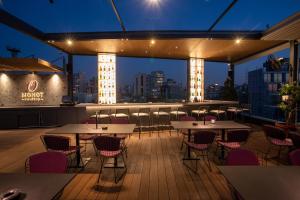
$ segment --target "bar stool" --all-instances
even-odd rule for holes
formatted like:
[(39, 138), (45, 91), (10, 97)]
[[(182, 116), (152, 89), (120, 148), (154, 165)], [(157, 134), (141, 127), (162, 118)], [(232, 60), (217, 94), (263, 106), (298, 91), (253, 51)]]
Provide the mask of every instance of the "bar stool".
[[(170, 116), (171, 108), (169, 107), (160, 107), (158, 110), (158, 111), (153, 112), (153, 115), (156, 120), (156, 125), (158, 132), (158, 137), (159, 135), (159, 131), (160, 127), (169, 127), (170, 129)], [(170, 131), (170, 136), (171, 134), (171, 129)]]
[(192, 116), (196, 116), (197, 119), (199, 120), (199, 119), (207, 114), (209, 110), (209, 106), (200, 106), (199, 109), (192, 110), (191, 113)]
[[(151, 123), (150, 108), (139, 108), (138, 112), (135, 112), (130, 115), (135, 118), (136, 120), (137, 118), (137, 126), (139, 129), (139, 139), (142, 131), (142, 128), (149, 128), (151, 127)], [(151, 136), (151, 133), (150, 134)]]
[[(101, 123), (105, 120), (103, 119), (107, 119), (107, 123), (109, 121), (110, 115), (110, 109), (102, 109), (97, 112), (98, 122), (96, 123)], [(96, 112), (94, 115), (90, 116), (90, 118), (92, 118), (96, 119)]]
[(181, 107), (177, 107), (176, 110), (174, 110), (170, 112), (171, 117), (171, 119), (173, 115), (177, 121), (178, 120), (181, 118), (179, 117), (186, 116), (188, 115), (185, 108), (182, 106)]
[(111, 117), (120, 118), (127, 118), (129, 121), (129, 109), (127, 108), (119, 108), (121, 109), (117, 109), (114, 111), (116, 112), (110, 115)]
[(239, 106), (231, 106), (227, 108), (227, 117), (230, 119), (237, 120), (238, 116), (238, 114), (239, 114), (243, 111), (241, 107)]
[(227, 107), (225, 106), (221, 106), (217, 109), (210, 110), (210, 113), (216, 116), (218, 119), (219, 121), (221, 118), (222, 115), (224, 119), (227, 119), (227, 112), (226, 114)]

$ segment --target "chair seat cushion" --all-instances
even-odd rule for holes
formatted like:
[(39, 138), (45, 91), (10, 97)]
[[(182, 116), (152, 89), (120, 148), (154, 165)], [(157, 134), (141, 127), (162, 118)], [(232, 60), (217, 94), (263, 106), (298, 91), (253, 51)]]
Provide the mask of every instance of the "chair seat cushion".
[(218, 144), (230, 149), (237, 149), (241, 147), (240, 143), (238, 142), (231, 142), (217, 141)]
[(153, 115), (169, 115), (169, 113), (167, 112), (162, 111), (158, 112), (153, 112)]
[(80, 135), (80, 140), (85, 140), (83, 141), (92, 140), (95, 138), (95, 135), (91, 134), (83, 134), (85, 135)]
[(289, 138), (284, 139), (286, 140), (282, 140), (274, 138), (270, 138), (270, 142), (275, 145), (282, 146), (293, 146), (293, 143), (291, 139)]
[(222, 114), (226, 112), (223, 110), (212, 110), (209, 112), (217, 114)]
[(186, 115), (187, 113), (183, 111), (171, 111), (170, 114), (175, 115)]
[(191, 142), (185, 142), (188, 146), (194, 149), (199, 150), (204, 150), (208, 149), (208, 144), (198, 144)]
[(142, 117), (145, 116), (149, 116), (149, 114), (147, 113), (132, 113), (132, 116), (137, 116), (135, 117), (142, 116)]
[(121, 150), (113, 151), (107, 151), (101, 150), (100, 153), (101, 156), (108, 157), (117, 157), (122, 151)]
[(117, 113), (115, 114), (111, 114), (111, 116), (116, 117), (128, 117), (128, 115), (124, 113)]
[(192, 110), (192, 113), (197, 114), (204, 114), (208, 112), (205, 110)]
[[(63, 150), (58, 150), (48, 149), (48, 151), (52, 151), (64, 153), (65, 155), (69, 155), (75, 153), (78, 148), (77, 146), (69, 146), (69, 149)], [(82, 146), (78, 147), (81, 148), (82, 148)]]

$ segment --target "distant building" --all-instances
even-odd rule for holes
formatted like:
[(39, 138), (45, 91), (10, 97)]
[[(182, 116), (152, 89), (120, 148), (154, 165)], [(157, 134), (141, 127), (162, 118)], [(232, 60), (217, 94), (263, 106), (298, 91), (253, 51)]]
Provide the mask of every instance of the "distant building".
[(207, 86), (205, 92), (205, 99), (212, 100), (219, 100), (221, 97), (222, 92), (223, 88), (224, 87), (218, 84), (211, 84)]
[(243, 85), (236, 86), (235, 89), (237, 93), (239, 103), (242, 104), (248, 104), (248, 84), (241, 84)]
[(182, 88), (182, 84), (178, 84), (175, 80), (171, 79), (167, 79), (167, 81), (163, 83), (162, 87), (161, 88), (161, 98), (166, 101), (175, 101), (181, 99), (179, 100), (184, 100), (185, 98), (185, 92), (183, 86)]
[(285, 57), (285, 61), (282, 65), (280, 69), (272, 69), (270, 62), (266, 61), (263, 65), (263, 68), (251, 71), (248, 74), (248, 84), (249, 102), (251, 105), (251, 111), (252, 115), (255, 115), (276, 120), (284, 120), (283, 114), (278, 107), (279, 102), (280, 104), (281, 98), (279, 94), (279, 91), (282, 85), (288, 83), (288, 67), (289, 59)]
[(134, 94), (135, 98), (141, 101), (146, 100), (150, 95), (150, 75), (144, 73), (140, 73), (135, 76), (134, 89)]
[(91, 79), (87, 79), (84, 72), (79, 72), (73, 74), (73, 89), (74, 101), (80, 103), (92, 102), (96, 103), (97, 101), (98, 86), (96, 77), (92, 77)]
[(153, 100), (162, 98), (161, 97), (161, 87), (162, 87), (165, 80), (165, 75), (163, 71), (153, 71), (152, 73), (151, 71), (149, 82), (150, 80), (150, 93), (149, 98)]

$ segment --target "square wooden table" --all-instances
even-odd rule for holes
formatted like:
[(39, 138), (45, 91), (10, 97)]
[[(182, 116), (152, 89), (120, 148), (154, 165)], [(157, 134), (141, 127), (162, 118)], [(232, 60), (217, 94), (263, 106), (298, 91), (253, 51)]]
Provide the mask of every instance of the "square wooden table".
[[(203, 121), (171, 121), (171, 125), (175, 128), (173, 129), (187, 129), (188, 131), (188, 140), (190, 143), (191, 139), (191, 131), (194, 130), (221, 130), (222, 132), (222, 136), (221, 134), (222, 140), (225, 140), (225, 131), (227, 130), (240, 129), (250, 129), (250, 127), (240, 123), (238, 123), (234, 121), (217, 121), (214, 123), (209, 122), (211, 121), (207, 121), (206, 120), (205, 125)], [(190, 149), (188, 146), (188, 158), (183, 158), (190, 160), (191, 158), (190, 153)], [(224, 159), (224, 148), (222, 148), (221, 154), (221, 158)]]
[(260, 166), (220, 166), (219, 169), (227, 180), (244, 199), (251, 200), (300, 200), (300, 192), (299, 188), (300, 184), (300, 167), (290, 166), (258, 167)]
[(25, 196), (24, 200), (25, 199), (31, 199), (50, 200), (57, 196), (61, 192), (62, 192), (64, 188), (73, 178), (76, 174), (20, 174), (0, 173), (0, 193), (2, 194), (8, 190), (15, 189), (19, 189), (23, 195), (24, 192)]
[[(80, 145), (80, 140), (79, 135), (82, 134), (110, 134), (114, 136), (118, 135), (119, 134), (132, 134), (136, 125), (134, 124), (98, 124), (96, 130), (96, 124), (67, 124), (67, 125), (57, 128), (51, 131), (47, 132), (47, 134), (74, 134), (76, 139), (76, 146), (79, 147)], [(80, 168), (80, 148), (77, 148), (76, 153), (76, 166)]]

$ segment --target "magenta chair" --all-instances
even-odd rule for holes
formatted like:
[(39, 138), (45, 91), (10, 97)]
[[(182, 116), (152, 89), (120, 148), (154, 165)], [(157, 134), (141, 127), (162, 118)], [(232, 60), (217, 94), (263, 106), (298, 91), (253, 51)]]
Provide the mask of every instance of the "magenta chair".
[[(111, 124), (129, 124), (129, 119), (127, 118), (122, 118), (112, 117), (110, 118)], [(127, 137), (127, 135), (120, 135), (122, 136), (118, 135), (120, 136), (116, 136), (121, 139), (121, 146), (124, 151), (126, 155), (127, 158), (127, 150), (128, 150), (127, 146), (125, 142), (125, 140)]]
[(226, 159), (226, 165), (232, 166), (249, 165), (260, 165), (257, 156), (252, 151), (244, 149), (237, 149), (229, 151), (228, 155)]
[(300, 166), (300, 149), (297, 149), (289, 153), (289, 159), (291, 164), (296, 166)]
[[(209, 169), (211, 172), (211, 168), (209, 156), (208, 154), (212, 143), (213, 143), (216, 133), (211, 131), (199, 131), (194, 133), (193, 132), (194, 137), (194, 141), (193, 142), (189, 142), (185, 141), (185, 144), (192, 150), (197, 151), (201, 154), (197, 155), (207, 159)], [(197, 170), (197, 160), (199, 159), (196, 159), (196, 172)], [(186, 152), (187, 154), (187, 151)]]
[[(183, 116), (178, 119), (181, 121), (196, 121), (196, 118), (195, 117), (186, 115), (187, 116)], [(188, 132), (187, 134), (186, 130), (182, 131), (181, 132), (183, 136), (181, 144), (181, 148), (180, 149), (182, 150), (185, 139), (188, 135)]]
[[(98, 136), (93, 139), (95, 147), (98, 151), (98, 153), (100, 160), (100, 169), (97, 181), (97, 183), (99, 183), (105, 161), (110, 158), (114, 158), (114, 166), (113, 164), (114, 171), (114, 175), (115, 183), (117, 183), (123, 176), (126, 172), (127, 170), (125, 160), (123, 154), (123, 150), (121, 146), (121, 139), (117, 137), (105, 136)], [(125, 169), (121, 176), (117, 178), (116, 168), (119, 168), (117, 163), (118, 161), (118, 157), (121, 157), (124, 163), (124, 167)]]
[(39, 153), (32, 155), (27, 159), (25, 164), (26, 168), (25, 170), (27, 170), (31, 173), (66, 173), (68, 164), (68, 160), (66, 155), (60, 152), (41, 152), (43, 153)]
[(205, 118), (205, 121), (209, 121), (208, 122), (212, 120), (213, 118), (213, 120), (217, 120), (217, 117), (212, 115), (206, 115), (201, 119), (204, 120)]

